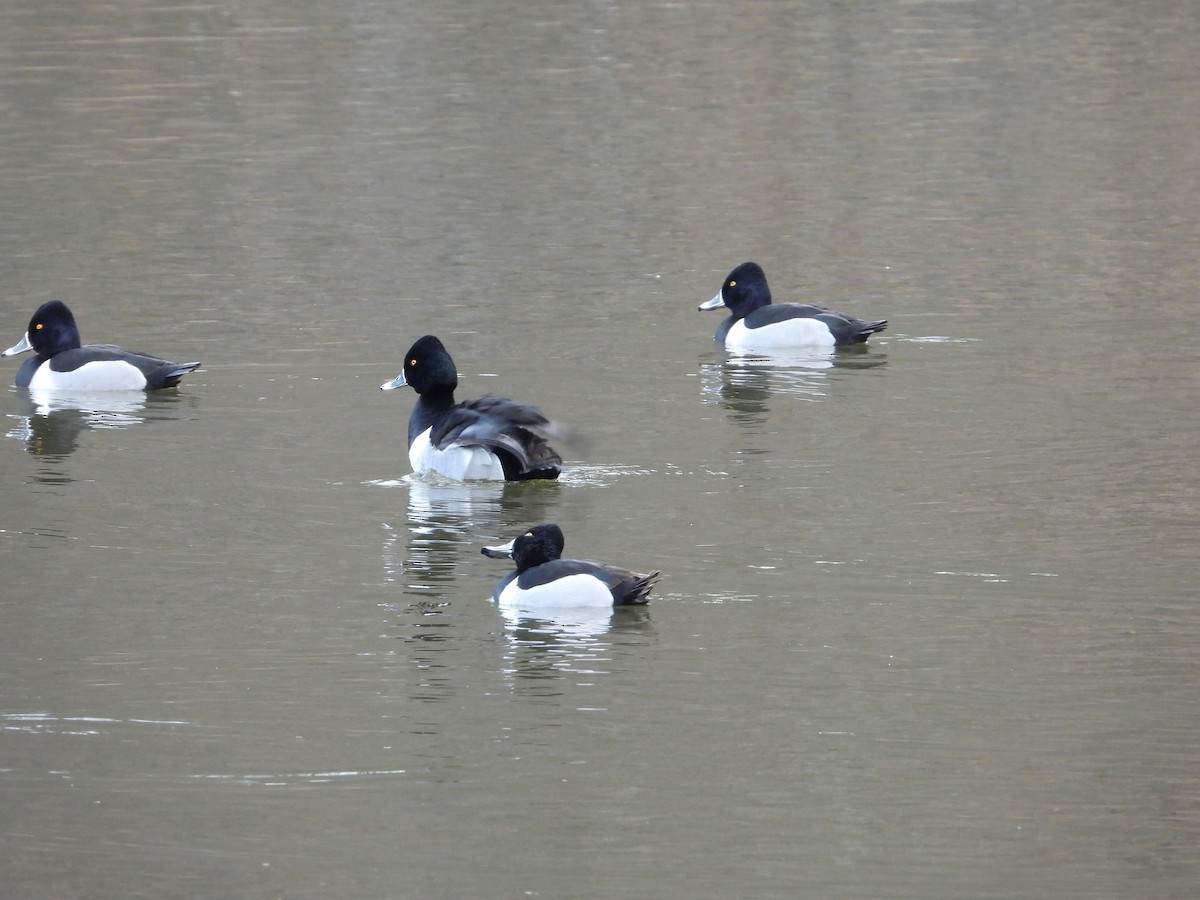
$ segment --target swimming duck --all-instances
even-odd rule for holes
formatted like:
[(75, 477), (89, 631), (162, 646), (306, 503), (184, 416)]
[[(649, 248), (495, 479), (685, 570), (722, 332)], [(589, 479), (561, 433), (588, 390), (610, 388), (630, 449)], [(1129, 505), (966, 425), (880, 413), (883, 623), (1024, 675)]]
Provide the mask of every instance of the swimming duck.
[(760, 350), (796, 347), (844, 347), (865, 342), (871, 334), (885, 330), (887, 319), (868, 322), (813, 304), (786, 303), (772, 304), (770, 292), (763, 269), (755, 262), (745, 262), (733, 269), (726, 278), (720, 291), (710, 300), (700, 305), (699, 311), (727, 307), (731, 314), (719, 326), (713, 338), (732, 350)]
[(201, 362), (175, 363), (159, 357), (106, 344), (81, 345), (80, 335), (73, 314), (64, 302), (53, 300), (44, 304), (35, 312), (21, 341), (1, 354), (6, 357), (33, 350), (36, 356), (26, 360), (18, 370), (14, 382), (16, 386), (39, 390), (64, 391), (155, 390), (176, 386), (184, 375), (198, 368)]
[(543, 606), (574, 606), (605, 607), (646, 604), (660, 574), (656, 571), (644, 574), (597, 561), (560, 558), (566, 541), (558, 524), (548, 523), (532, 527), (507, 545), (482, 548), (481, 553), (492, 558), (513, 558), (517, 568), (500, 580), (493, 593), (493, 599), (500, 604), (528, 609)]
[(396, 378), (381, 385), (383, 391), (411, 385), (419, 396), (409, 419), (408, 438), (410, 463), (416, 473), (433, 471), (452, 479), (506, 481), (558, 478), (563, 459), (548, 443), (548, 439), (569, 439), (567, 428), (546, 418), (538, 408), (493, 394), (456, 403), (457, 371), (452, 358), (438, 337), (426, 335), (416, 341), (406, 355), (402, 370)]

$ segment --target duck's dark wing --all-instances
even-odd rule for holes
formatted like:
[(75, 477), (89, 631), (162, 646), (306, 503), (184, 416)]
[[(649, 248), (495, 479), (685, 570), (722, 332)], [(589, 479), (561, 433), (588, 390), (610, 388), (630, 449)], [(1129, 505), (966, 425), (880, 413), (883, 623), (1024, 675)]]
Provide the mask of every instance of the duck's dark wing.
[(821, 321), (827, 325), (837, 344), (848, 344), (865, 342), (871, 334), (887, 329), (887, 319), (869, 322), (838, 312), (817, 304), (782, 303), (760, 307), (746, 317), (746, 327), (757, 328), (795, 318), (813, 318)]
[(591, 560), (555, 559), (541, 564), (525, 571), (518, 578), (518, 586), (525, 591), (573, 575), (589, 575), (601, 580), (611, 592), (614, 605), (645, 605), (648, 601), (650, 592), (656, 583), (660, 573), (656, 571), (644, 574), (601, 562)]
[(747, 328), (758, 328), (799, 318), (818, 318), (824, 321), (826, 317), (832, 315), (835, 319), (838, 315), (826, 307), (814, 304), (788, 303), (781, 303), (761, 306), (755, 309), (745, 316), (745, 323)]
[(569, 433), (565, 427), (548, 419), (535, 407), (503, 397), (488, 395), (477, 399), (459, 403), (445, 414), (431, 431), (430, 442), (436, 448), (445, 449), (455, 443), (487, 447), (498, 455), (508, 480), (557, 477), (563, 459), (548, 443), (549, 439), (567, 439)]
[(643, 605), (648, 602), (650, 593), (657, 581), (661, 572), (639, 573), (613, 565), (588, 561), (581, 562), (598, 567), (594, 574), (607, 584), (614, 599), (614, 605)]
[(125, 362), (138, 368), (146, 378), (146, 391), (176, 386), (183, 376), (199, 367), (202, 362), (175, 363), (154, 355), (138, 351), (128, 350), (111, 344), (90, 344), (60, 352), (49, 360), (50, 368), (55, 371), (68, 372), (73, 371), (90, 362), (115, 361)]

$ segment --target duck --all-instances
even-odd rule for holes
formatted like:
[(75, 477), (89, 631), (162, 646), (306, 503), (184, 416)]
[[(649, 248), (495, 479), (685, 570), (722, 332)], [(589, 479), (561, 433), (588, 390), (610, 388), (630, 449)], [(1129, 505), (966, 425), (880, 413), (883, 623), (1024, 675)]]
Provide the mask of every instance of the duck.
[(453, 480), (518, 481), (559, 478), (563, 460), (548, 440), (571, 440), (568, 428), (549, 419), (536, 407), (490, 393), (477, 399), (455, 402), (458, 369), (442, 342), (432, 334), (419, 338), (406, 353), (401, 373), (379, 387), (384, 391), (410, 385), (419, 395), (408, 422), (409, 459), (415, 474), (434, 472)]
[(0, 355), (8, 357), (32, 350), (36, 355), (26, 360), (17, 371), (14, 385), (37, 391), (153, 391), (177, 386), (184, 375), (198, 368), (201, 362), (175, 363), (156, 356), (107, 344), (82, 345), (79, 331), (72, 310), (61, 300), (52, 300), (41, 305), (33, 315), (23, 338)]
[(491, 558), (511, 558), (517, 567), (496, 584), (492, 600), (503, 606), (513, 606), (525, 609), (552, 606), (597, 607), (644, 606), (660, 575), (659, 571), (640, 573), (606, 563), (589, 560), (560, 558), (566, 543), (563, 532), (557, 524), (547, 523), (531, 527), (506, 545), (482, 548), (482, 554)]
[(887, 329), (887, 320), (866, 321), (814, 304), (788, 303), (773, 304), (765, 273), (760, 265), (748, 260), (731, 270), (716, 296), (697, 307), (700, 311), (727, 308), (730, 314), (717, 329), (714, 338), (731, 350), (762, 350), (804, 347), (821, 348), (846, 347), (864, 343), (873, 334)]

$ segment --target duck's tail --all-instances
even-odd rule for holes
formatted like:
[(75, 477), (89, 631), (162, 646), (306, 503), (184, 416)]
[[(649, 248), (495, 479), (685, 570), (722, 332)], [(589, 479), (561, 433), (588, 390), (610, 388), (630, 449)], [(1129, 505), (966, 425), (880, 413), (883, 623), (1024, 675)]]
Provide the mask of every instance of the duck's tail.
[(856, 333), (855, 338), (857, 343), (865, 342), (872, 334), (886, 330), (889, 321), (885, 319), (872, 322), (863, 323)]
[(648, 602), (650, 592), (656, 584), (660, 575), (659, 570), (638, 577), (636, 581), (629, 585), (621, 600), (617, 605), (644, 605)]
[(163, 368), (157, 375), (156, 381), (160, 382), (155, 388), (165, 388), (177, 386), (183, 376), (202, 366), (200, 361), (177, 364), (169, 364), (169, 367)]

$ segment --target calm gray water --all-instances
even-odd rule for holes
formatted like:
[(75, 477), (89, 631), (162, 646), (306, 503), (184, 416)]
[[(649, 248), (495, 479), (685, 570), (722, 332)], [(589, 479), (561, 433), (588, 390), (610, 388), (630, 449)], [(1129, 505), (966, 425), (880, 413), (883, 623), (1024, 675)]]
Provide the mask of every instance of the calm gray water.
[[(1200, 610), (1197, 605), (1200, 186), (1200, 21), (1188, 3), (1029, 3), (283, 3), (206, 4), (14, 3), (0, 11), (0, 344), (15, 343), (37, 304), (57, 296), (73, 306), (85, 336), (206, 363), (176, 394), (49, 406), (8, 387), (0, 430), (0, 880), (5, 898), (254, 897), (1194, 897), (1200, 878)], [(454, 486), (410, 482), (403, 438), (412, 392), (380, 393), (413, 338), (437, 332), (458, 360), (462, 396), (502, 390), (582, 428), (589, 439), (559, 484)], [(632, 614), (506, 620), (487, 600), (504, 567), (477, 550), (542, 520), (563, 525), (569, 552), (665, 573), (648, 609)], [(863, 354), (771, 361), (732, 358), (710, 340), (720, 315), (695, 312), (734, 264), (762, 262), (778, 299), (813, 299), (892, 324)]]

